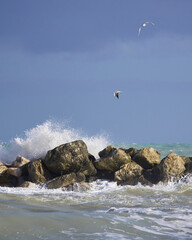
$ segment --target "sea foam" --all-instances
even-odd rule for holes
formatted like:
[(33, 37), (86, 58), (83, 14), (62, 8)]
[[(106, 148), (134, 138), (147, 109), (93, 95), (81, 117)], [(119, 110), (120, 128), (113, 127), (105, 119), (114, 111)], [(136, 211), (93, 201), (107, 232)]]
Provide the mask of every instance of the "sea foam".
[(35, 127), (24, 132), (24, 137), (17, 137), (11, 140), (8, 144), (4, 144), (0, 145), (0, 161), (6, 162), (8, 163), (14, 161), (18, 155), (24, 156), (29, 159), (44, 157), (46, 155), (47, 151), (52, 149), (62, 144), (77, 140), (82, 140), (86, 143), (89, 152), (97, 158), (98, 158), (98, 152), (102, 150), (109, 144), (107, 137), (101, 135), (88, 137), (84, 135), (77, 130), (72, 128), (69, 128), (62, 124), (57, 122), (51, 121), (47, 121), (42, 124)]

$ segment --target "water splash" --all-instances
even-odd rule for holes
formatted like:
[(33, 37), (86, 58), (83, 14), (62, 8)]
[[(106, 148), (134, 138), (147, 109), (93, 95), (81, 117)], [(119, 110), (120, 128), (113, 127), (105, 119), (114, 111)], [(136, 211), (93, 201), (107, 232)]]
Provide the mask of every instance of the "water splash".
[(24, 132), (24, 138), (17, 137), (10, 141), (10, 143), (5, 145), (0, 145), (0, 161), (7, 162), (11, 162), (15, 160), (17, 155), (20, 155), (30, 159), (44, 157), (48, 150), (55, 148), (55, 147), (65, 143), (77, 140), (83, 140), (87, 145), (89, 152), (97, 158), (98, 156), (98, 152), (105, 148), (109, 144), (107, 138), (103, 136), (93, 136), (89, 137), (82, 134), (77, 129), (69, 128), (60, 123), (52, 121), (47, 121), (42, 124), (35, 127)]

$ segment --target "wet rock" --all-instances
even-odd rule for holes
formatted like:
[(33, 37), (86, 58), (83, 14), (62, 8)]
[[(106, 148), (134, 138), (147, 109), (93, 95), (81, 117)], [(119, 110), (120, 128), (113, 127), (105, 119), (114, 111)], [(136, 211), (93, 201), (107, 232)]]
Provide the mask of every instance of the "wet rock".
[(83, 141), (79, 140), (80, 141), (75, 141), (70, 143), (64, 144), (49, 151), (48, 152), (45, 157), (44, 162), (48, 169), (52, 172), (59, 176), (63, 174), (67, 174), (73, 172), (75, 173), (80, 172), (86, 175), (86, 176), (95, 175), (97, 172), (92, 162), (89, 158), (90, 156), (87, 150), (87, 146), (86, 145)]
[(131, 161), (130, 162), (124, 165), (120, 170), (115, 172), (115, 176), (114, 180), (117, 181), (118, 184), (125, 185), (125, 184), (130, 185), (134, 185), (138, 184), (139, 180), (140, 176), (141, 178), (143, 168), (135, 162)]
[(47, 169), (44, 165), (42, 160), (40, 158), (39, 160), (31, 161), (28, 165), (27, 167), (30, 179), (33, 183), (40, 184), (45, 183), (46, 181), (51, 179), (52, 178), (53, 178), (49, 171)]
[(150, 147), (149, 148), (145, 148), (138, 151), (134, 156), (132, 160), (136, 162), (138, 164), (145, 169), (151, 169), (155, 166), (159, 164), (160, 164), (161, 160), (161, 154), (156, 150)]
[(185, 170), (186, 170), (185, 165), (185, 163), (181, 157), (175, 153), (170, 153), (168, 156), (163, 159), (161, 163), (158, 167), (160, 171), (160, 175), (161, 181), (168, 181), (173, 179), (171, 178), (176, 178), (181, 177)]
[(114, 172), (120, 169), (121, 166), (131, 161), (131, 157), (124, 152), (123, 150), (115, 148), (111, 148), (109, 149), (105, 149), (107, 150), (103, 152), (105, 153), (100, 156), (104, 156), (101, 158), (96, 162), (94, 164), (96, 168), (96, 169), (100, 170), (111, 171), (109, 172)]
[(52, 180), (47, 183), (46, 186), (49, 189), (54, 189), (58, 188), (67, 187), (71, 185), (72, 184), (82, 182), (86, 180), (84, 179), (86, 179), (84, 174), (82, 173), (71, 173), (69, 174), (63, 175)]

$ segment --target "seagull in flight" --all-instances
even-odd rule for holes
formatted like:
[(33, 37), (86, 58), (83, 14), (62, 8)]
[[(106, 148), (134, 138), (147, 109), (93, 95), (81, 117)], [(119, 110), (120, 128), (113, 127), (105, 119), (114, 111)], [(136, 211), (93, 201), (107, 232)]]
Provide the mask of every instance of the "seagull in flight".
[(121, 91), (115, 91), (114, 94), (114, 98), (115, 96), (118, 100), (119, 98), (119, 93), (121, 93)]
[(149, 24), (154, 25), (152, 26), (156, 25), (152, 22), (147, 22), (143, 23), (139, 28), (138, 35), (139, 36), (142, 29), (143, 28), (144, 28)]

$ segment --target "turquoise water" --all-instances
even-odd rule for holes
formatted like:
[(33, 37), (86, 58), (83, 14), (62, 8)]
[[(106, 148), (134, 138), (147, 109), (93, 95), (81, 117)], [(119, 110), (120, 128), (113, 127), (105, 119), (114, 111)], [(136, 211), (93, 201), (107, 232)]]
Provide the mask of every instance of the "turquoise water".
[(172, 152), (176, 153), (180, 156), (186, 156), (191, 157), (192, 155), (192, 143), (174, 143), (170, 144), (116, 144), (117, 147), (128, 148), (133, 147), (139, 149), (150, 147), (152, 147), (161, 153), (161, 157), (163, 158), (168, 155), (168, 154)]

